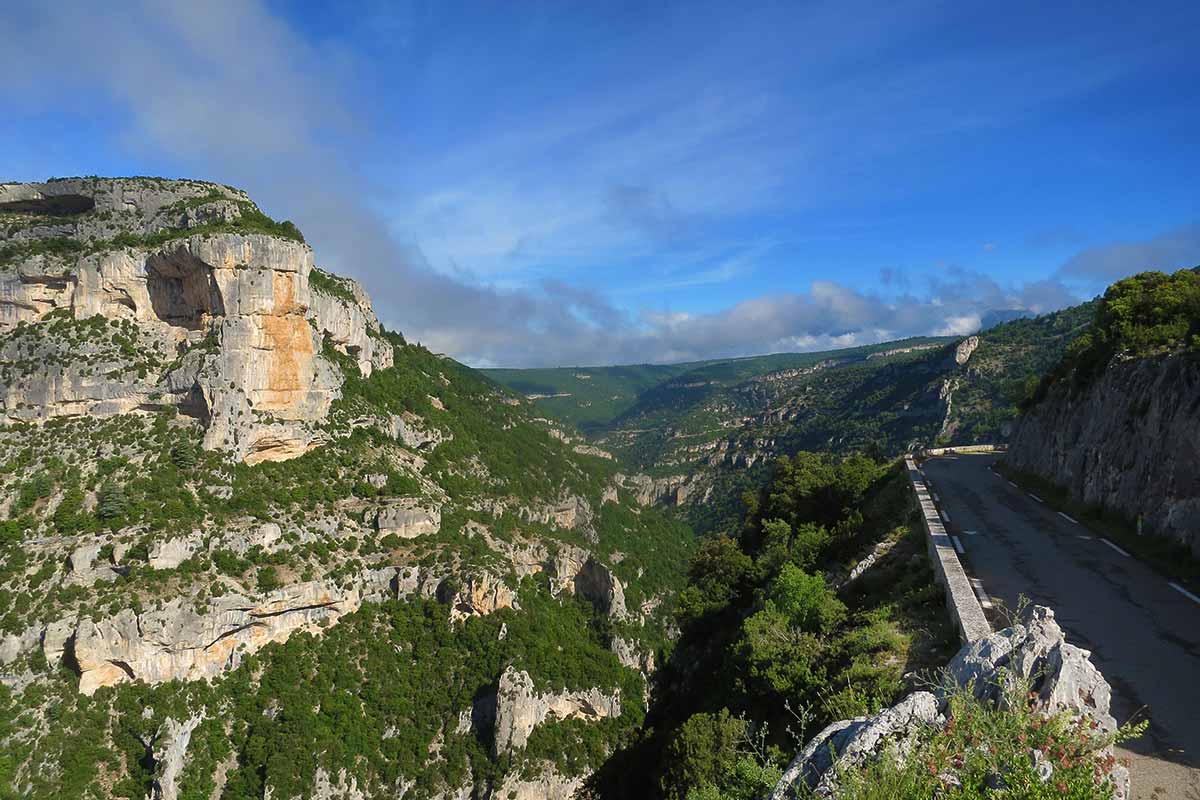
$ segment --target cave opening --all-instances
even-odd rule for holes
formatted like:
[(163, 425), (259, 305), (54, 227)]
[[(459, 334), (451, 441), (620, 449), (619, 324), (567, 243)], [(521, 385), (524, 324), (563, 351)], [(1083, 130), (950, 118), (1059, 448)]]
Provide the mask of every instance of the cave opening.
[(74, 194), (65, 194), (46, 197), (0, 202), (0, 211), (51, 216), (71, 216), (85, 213), (94, 209), (96, 201), (91, 197)]
[(223, 316), (225, 312), (222, 299), (209, 265), (187, 254), (175, 252), (154, 255), (147, 262), (147, 287), (152, 307), (158, 318), (169, 324), (192, 330), (202, 330), (206, 325), (208, 319), (214, 316)]

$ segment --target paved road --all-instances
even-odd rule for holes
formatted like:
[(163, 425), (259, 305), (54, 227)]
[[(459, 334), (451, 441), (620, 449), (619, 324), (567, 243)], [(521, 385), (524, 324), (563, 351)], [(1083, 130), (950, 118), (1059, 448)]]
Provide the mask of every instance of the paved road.
[(1129, 745), (1132, 750), (1192, 768), (1200, 767), (1200, 605), (1170, 587), (1167, 579), (1134, 558), (1120, 553), (1082, 525), (1071, 522), (989, 469), (996, 455), (935, 457), (924, 464), (924, 472), (950, 530), (962, 542), (968, 574), (979, 579), (988, 595), (1014, 609), (1020, 595), (1053, 608), (1069, 641), (1093, 652), (1092, 659), (1114, 688), (1113, 713), (1122, 723), (1141, 710), (1152, 722), (1143, 743)]

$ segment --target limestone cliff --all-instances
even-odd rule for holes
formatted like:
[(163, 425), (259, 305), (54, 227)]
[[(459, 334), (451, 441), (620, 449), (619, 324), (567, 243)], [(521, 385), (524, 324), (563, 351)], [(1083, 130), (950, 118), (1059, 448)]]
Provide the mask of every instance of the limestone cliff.
[[(313, 251), (286, 227), (273, 228), (243, 193), (213, 184), (135, 179), (77, 179), (36, 184), (10, 184), (0, 187), (0, 210), (14, 223), (0, 229), (0, 367), (7, 376), (0, 399), (0, 422), (37, 421), (64, 415), (100, 416), (145, 411), (173, 404), (205, 425), (205, 447), (229, 451), (247, 463), (296, 457), (324, 441), (317, 428), (340, 391), (341, 375), (321, 353), (325, 335), (336, 348), (356, 358), (363, 373), (391, 364), (391, 348), (378, 346), (382, 333), (364, 291), (352, 281), (339, 282), (344, 298), (313, 289), (308, 280), (313, 271)], [(90, 207), (62, 217), (50, 214), (65, 197)], [(110, 326), (83, 325), (99, 317)], [(74, 357), (82, 347), (86, 362)]]
[(1143, 533), (1170, 538), (1200, 555), (1200, 362), (1191, 354), (1112, 363), (1096, 380), (1079, 386), (1069, 379), (1055, 382), (1046, 398), (1023, 415), (1008, 447), (1007, 462), (1016, 469), (1035, 474), (1064, 488), (1077, 500), (1117, 514), (1137, 523)]

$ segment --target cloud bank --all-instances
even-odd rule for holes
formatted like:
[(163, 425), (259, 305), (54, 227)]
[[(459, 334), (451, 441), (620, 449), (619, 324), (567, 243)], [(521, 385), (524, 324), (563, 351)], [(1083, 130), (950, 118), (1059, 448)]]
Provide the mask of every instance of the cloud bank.
[[(913, 335), (970, 333), (994, 309), (1053, 310), (1077, 299), (1058, 278), (1008, 288), (979, 273), (952, 269), (930, 282), (891, 269), (881, 276), (881, 292), (872, 292), (817, 280), (804, 290), (765, 295), (705, 314), (623, 310), (604, 295), (555, 279), (512, 290), (478, 281), (476, 264), (433, 268), (412, 237), (397, 237), (396, 221), (371, 202), (382, 187), (353, 160), (357, 147), (370, 144), (369, 126), (358, 111), (370, 103), (354, 93), (357, 56), (328, 44), (313, 44), (261, 4), (247, 0), (134, 2), (121, 13), (82, 0), (49, 5), (33, 0), (9, 5), (0, 21), (0, 71), (10, 81), (0, 92), (29, 113), (80, 106), (84, 97), (118, 115), (120, 140), (133, 157), (176, 166), (190, 175), (244, 186), (270, 214), (295, 219), (315, 246), (318, 263), (364, 280), (384, 321), (412, 339), (473, 364), (514, 366), (660, 362), (854, 345)], [(743, 135), (737, 120), (755, 117), (767, 99), (741, 94), (669, 106), (673, 129), (688, 134), (665, 141), (655, 126), (603, 142), (596, 183), (610, 188), (588, 199), (582, 219), (557, 197), (531, 204), (514, 185), (509, 205), (492, 191), (483, 201), (467, 192), (416, 193), (411, 215), (431, 232), (458, 231), (459, 252), (493, 258), (550, 242), (562, 258), (591, 245), (584, 234), (598, 220), (616, 230), (616, 245), (653, 247), (685, 240), (703, 214), (714, 209), (697, 202), (682, 211), (671, 198), (717, 198), (725, 205), (749, 204), (776, 180), (769, 160), (735, 159), (693, 170), (688, 165), (704, 160), (704, 137)], [(1199, 249), (1200, 228), (1193, 226), (1149, 242), (1088, 250), (1063, 266), (1063, 277), (1108, 278), (1131, 270), (1126, 265), (1177, 260)], [(752, 242), (745, 253), (678, 279), (680, 283), (726, 280), (770, 242)], [(565, 146), (587, 131), (604, 130), (606, 120), (564, 118), (545, 132), (545, 146)], [(640, 172), (655, 158), (675, 163), (672, 181), (608, 180), (606, 176)], [(479, 150), (480, 172), (504, 150), (503, 142)], [(633, 101), (608, 112), (623, 118), (647, 113)], [(544, 210), (558, 203), (565, 210), (555, 216)], [(642, 100), (675, 92), (668, 86)], [(46, 53), (71, 54), (71, 58), (44, 58)], [(735, 173), (738, 185), (720, 191)], [(852, 110), (829, 105), (840, 115)]]

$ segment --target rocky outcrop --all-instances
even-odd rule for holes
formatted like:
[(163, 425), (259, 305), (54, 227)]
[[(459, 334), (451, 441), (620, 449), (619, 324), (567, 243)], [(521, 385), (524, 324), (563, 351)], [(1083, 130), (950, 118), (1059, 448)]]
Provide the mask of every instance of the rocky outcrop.
[(405, 412), (400, 415), (390, 415), (383, 428), (392, 438), (401, 442), (407, 447), (418, 450), (431, 450), (449, 437), (437, 429), (429, 428), (421, 418), (410, 412)]
[(667, 505), (682, 505), (695, 495), (700, 486), (702, 479), (700, 475), (677, 475), (655, 478), (640, 473), (630, 476), (618, 473), (614, 479), (618, 486), (631, 492), (639, 505), (646, 506), (661, 503)]
[(526, 521), (539, 523), (563, 529), (580, 531), (590, 539), (594, 537), (594, 513), (587, 499), (578, 495), (564, 494), (558, 502), (534, 507), (525, 506), (518, 509), (519, 516)]
[(68, 570), (67, 583), (89, 586), (100, 580), (113, 580), (121, 575), (114, 564), (100, 560), (100, 553), (103, 546), (100, 541), (94, 541), (75, 548), (68, 557)]
[(166, 719), (154, 742), (153, 753), (155, 768), (155, 776), (151, 794), (152, 800), (178, 800), (177, 781), (187, 762), (187, 752), (192, 734), (204, 718), (202, 713), (193, 716), (181, 723), (171, 718)]
[(515, 608), (516, 598), (515, 592), (501, 579), (485, 572), (470, 575), (459, 584), (455, 581), (448, 581), (439, 588), (439, 598), (450, 605), (450, 617), (452, 621), (459, 622), (469, 617), (486, 615), (503, 608)]
[(560, 720), (574, 718), (596, 719), (620, 716), (621, 706), (619, 689), (608, 695), (597, 688), (580, 691), (539, 693), (535, 690), (531, 676), (526, 671), (519, 671), (509, 666), (500, 677), (495, 703), (494, 740), (494, 753), (496, 757), (524, 747), (534, 728), (548, 719)]
[(617, 619), (624, 619), (627, 615), (623, 586), (610, 569), (593, 558), (589, 557), (576, 574), (574, 580), (575, 593), (591, 601), (601, 613)]
[(973, 335), (967, 337), (956, 345), (953, 355), (953, 361), (956, 366), (961, 366), (967, 363), (972, 355), (979, 346), (980, 340), (978, 336)]
[(167, 230), (193, 228), (217, 222), (230, 222), (238, 218), (252, 201), (243, 191), (212, 182), (148, 178), (66, 178), (37, 183), (0, 183), (0, 210), (30, 214), (30, 224), (16, 227), (7, 234), (12, 241), (28, 241), (50, 237), (105, 241), (123, 233), (145, 235)]
[(310, 306), (311, 315), (319, 331), (330, 338), (335, 348), (355, 359), (362, 375), (369, 376), (374, 369), (384, 369), (393, 365), (393, 354), (391, 346), (382, 336), (382, 331), (369, 297), (364, 288), (356, 281), (323, 273), (327, 281), (336, 282), (344, 291), (334, 295), (316, 286), (312, 287)]
[[(204, 425), (206, 448), (227, 450), (248, 463), (293, 458), (325, 442), (316, 428), (340, 393), (341, 372), (321, 354), (323, 336), (355, 359), (363, 373), (392, 365), (392, 353), (363, 289), (353, 281), (322, 275), (342, 288), (337, 294), (311, 290), (312, 250), (292, 237), (207, 228), (188, 236), (189, 229), (235, 220), (256, 209), (243, 193), (213, 184), (145, 179), (75, 179), (37, 184), (11, 184), (0, 187), (0, 202), (35, 204), (75, 196), (93, 204), (88, 211), (43, 223), (34, 212), (27, 222), (0, 230), (0, 242), (20, 242), (29, 254), (0, 269), (0, 364), (6, 375), (0, 395), (0, 422), (37, 421), (65, 415), (105, 416), (175, 406)], [(75, 247), (36, 248), (39, 239), (76, 241)], [(113, 328), (79, 326), (95, 316), (109, 321)], [(177, 238), (137, 238), (165, 232), (175, 232)], [(64, 330), (77, 322), (76, 338)]]
[(103, 621), (82, 620), (73, 634), (72, 654), (81, 674), (79, 691), (89, 696), (101, 687), (133, 680), (154, 684), (174, 679), (193, 680), (214, 677), (238, 665), (243, 656), (273, 642), (283, 642), (298, 630), (318, 631), (323, 625), (357, 609), (363, 600), (363, 591), (358, 586), (346, 589), (314, 581), (296, 584), (256, 599), (231, 594), (216, 599), (201, 613), (181, 597), (140, 615), (128, 608)]
[(199, 543), (199, 531), (192, 536), (175, 538), (157, 542), (152, 546), (149, 552), (149, 565), (155, 569), (172, 569), (178, 566), (189, 558), (197, 551)]
[[(836, 797), (837, 777), (836, 763), (846, 766), (860, 765), (881, 754), (888, 745), (895, 745), (901, 757), (912, 748), (918, 735), (945, 722), (946, 692), (953, 687), (969, 688), (984, 702), (1006, 703), (1004, 686), (1010, 675), (1029, 683), (1031, 695), (1040, 711), (1050, 716), (1064, 711), (1092, 722), (1103, 732), (1113, 732), (1117, 725), (1110, 711), (1111, 689), (1089, 658), (1090, 653), (1067, 643), (1051, 609), (1039, 606), (1027, 607), (1016, 625), (966, 644), (946, 667), (946, 688), (936, 693), (918, 692), (874, 716), (836, 722), (819, 732), (793, 760), (770, 795), (770, 800), (783, 800), (805, 784), (820, 797)], [(1110, 775), (1118, 799), (1129, 797), (1129, 773), (1118, 765)]]
[(490, 797), (507, 800), (571, 800), (586, 782), (583, 776), (570, 777), (560, 774), (550, 762), (541, 764), (541, 772), (532, 778), (525, 776), (525, 770), (511, 772), (505, 776), (499, 787), (491, 793)]
[(389, 503), (378, 510), (375, 519), (376, 530), (382, 535), (394, 534), (402, 538), (412, 538), (439, 532), (441, 525), (441, 508), (421, 498), (403, 498)]
[(1169, 538), (1200, 556), (1200, 360), (1190, 354), (1111, 364), (1094, 382), (1077, 387), (1069, 377), (1053, 384), (1044, 400), (1023, 415), (1011, 439), (1006, 460), (1013, 468), (1039, 476), (1065, 489), (1076, 501), (1095, 506), (1136, 522), (1141, 533)]

